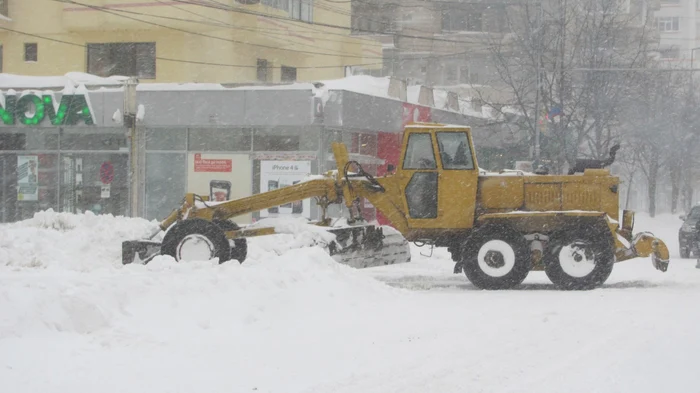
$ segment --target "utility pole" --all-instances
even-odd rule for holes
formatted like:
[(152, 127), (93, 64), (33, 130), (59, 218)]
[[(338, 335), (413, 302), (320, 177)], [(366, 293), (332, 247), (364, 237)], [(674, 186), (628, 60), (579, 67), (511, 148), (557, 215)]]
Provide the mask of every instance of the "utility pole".
[(124, 88), (124, 108), (123, 123), (127, 129), (127, 134), (129, 135), (130, 161), (129, 166), (130, 204), (130, 211), (131, 217), (138, 217), (139, 195), (139, 178), (137, 170), (139, 169), (139, 154), (140, 156), (139, 142), (137, 138), (136, 121), (136, 87), (138, 84), (138, 79), (134, 77), (130, 77), (125, 83)]
[(541, 46), (543, 31), (543, 14), (542, 16), (543, 11), (542, 2), (539, 0), (536, 18), (537, 33), (536, 58), (536, 81), (535, 110), (535, 128), (534, 167), (538, 166), (540, 162), (540, 126), (539, 122), (540, 118), (540, 96), (541, 74), (541, 54), (542, 50)]

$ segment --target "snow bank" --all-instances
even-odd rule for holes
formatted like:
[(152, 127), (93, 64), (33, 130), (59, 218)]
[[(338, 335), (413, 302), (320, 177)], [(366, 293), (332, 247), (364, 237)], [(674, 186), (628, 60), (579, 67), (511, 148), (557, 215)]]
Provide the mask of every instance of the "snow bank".
[(37, 213), (31, 219), (11, 224), (0, 224), (0, 266), (49, 267), (57, 267), (82, 271), (121, 265), (121, 243), (125, 240), (132, 240), (145, 238), (158, 228), (158, 222), (107, 215), (96, 215), (90, 211), (79, 215), (64, 213), (59, 213), (49, 210)]

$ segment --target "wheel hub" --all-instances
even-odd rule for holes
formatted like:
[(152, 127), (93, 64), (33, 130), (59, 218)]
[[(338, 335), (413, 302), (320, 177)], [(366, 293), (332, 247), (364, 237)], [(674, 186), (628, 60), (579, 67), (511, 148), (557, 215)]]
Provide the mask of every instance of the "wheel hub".
[(505, 266), (505, 260), (503, 255), (501, 252), (493, 250), (488, 250), (484, 258), (485, 262), (488, 266), (496, 269), (501, 268)]
[(596, 259), (590, 244), (579, 242), (573, 242), (561, 248), (559, 255), (559, 260), (562, 270), (567, 274), (573, 277), (584, 277), (591, 273), (595, 269), (596, 263)]
[(178, 244), (176, 258), (179, 261), (206, 261), (212, 259), (215, 255), (215, 248), (212, 242), (205, 236), (197, 234), (192, 234), (183, 238), (181, 242)]

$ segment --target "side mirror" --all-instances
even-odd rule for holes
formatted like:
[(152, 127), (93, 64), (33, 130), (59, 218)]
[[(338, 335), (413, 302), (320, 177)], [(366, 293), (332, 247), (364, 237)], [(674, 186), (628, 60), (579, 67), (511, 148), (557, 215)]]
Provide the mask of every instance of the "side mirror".
[(389, 173), (393, 173), (395, 170), (395, 166), (392, 164), (388, 164), (387, 167), (387, 172)]

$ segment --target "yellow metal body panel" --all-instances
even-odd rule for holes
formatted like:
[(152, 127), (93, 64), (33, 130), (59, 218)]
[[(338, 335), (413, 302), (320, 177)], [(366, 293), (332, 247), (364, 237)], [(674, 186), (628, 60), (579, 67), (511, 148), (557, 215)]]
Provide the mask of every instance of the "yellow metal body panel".
[(495, 210), (512, 210), (521, 208), (524, 202), (524, 180), (522, 176), (482, 176), (479, 180), (479, 190), (478, 204), (480, 209)]

